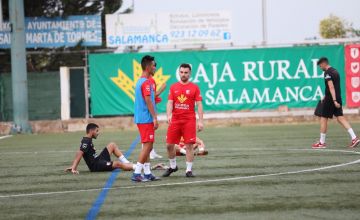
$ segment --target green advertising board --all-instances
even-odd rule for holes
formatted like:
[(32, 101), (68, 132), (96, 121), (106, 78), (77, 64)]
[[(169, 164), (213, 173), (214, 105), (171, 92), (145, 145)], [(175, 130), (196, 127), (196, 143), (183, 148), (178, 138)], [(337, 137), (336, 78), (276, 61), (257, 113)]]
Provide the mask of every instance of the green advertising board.
[[(292, 108), (314, 107), (323, 95), (324, 82), (322, 71), (317, 67), (316, 63), (319, 57), (324, 56), (328, 57), (332, 66), (338, 69), (341, 77), (343, 101), (345, 98), (344, 49), (343, 46), (319, 46), (231, 50), (197, 51), (148, 53), (155, 57), (158, 68), (154, 78), (159, 89), (162, 83), (167, 83), (167, 88), (161, 96), (163, 101), (157, 105), (158, 112), (165, 112), (169, 86), (178, 81), (177, 73), (180, 63), (188, 63), (192, 65), (192, 74), (191, 81), (199, 86), (203, 97), (204, 111), (224, 111), (243, 110), (272, 109), (285, 105)], [(140, 64), (141, 58), (146, 54), (138, 53), (129, 54), (93, 54), (89, 56), (90, 72), (91, 112), (92, 116), (111, 115), (124, 115), (133, 114), (134, 102), (134, 91), (135, 83), (142, 73)]]

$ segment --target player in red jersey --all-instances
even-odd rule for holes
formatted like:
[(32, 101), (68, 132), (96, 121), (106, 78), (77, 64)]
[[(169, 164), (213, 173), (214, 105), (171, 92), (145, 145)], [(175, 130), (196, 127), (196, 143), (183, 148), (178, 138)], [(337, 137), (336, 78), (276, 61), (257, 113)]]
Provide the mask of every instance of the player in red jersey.
[(195, 104), (197, 105), (199, 118), (198, 123), (198, 131), (203, 130), (203, 114), (202, 97), (198, 86), (189, 81), (191, 74), (191, 66), (188, 64), (181, 64), (179, 68), (180, 81), (171, 86), (168, 98), (167, 109), (167, 117), (169, 126), (168, 127), (166, 141), (169, 160), (170, 162), (170, 166), (163, 175), (163, 177), (167, 177), (178, 170), (176, 162), (175, 144), (179, 143), (182, 136), (184, 139), (184, 143), (186, 147), (186, 177), (194, 177), (192, 170), (194, 155), (193, 144), (196, 144), (196, 123)]
[[(208, 153), (208, 151), (204, 148), (206, 148), (205, 143), (198, 137), (196, 137), (196, 141), (194, 145), (193, 146), (194, 151), (194, 155), (201, 156), (207, 155)], [(182, 137), (179, 143), (175, 145), (176, 156), (185, 156), (186, 154), (186, 149), (185, 144), (183, 139)]]

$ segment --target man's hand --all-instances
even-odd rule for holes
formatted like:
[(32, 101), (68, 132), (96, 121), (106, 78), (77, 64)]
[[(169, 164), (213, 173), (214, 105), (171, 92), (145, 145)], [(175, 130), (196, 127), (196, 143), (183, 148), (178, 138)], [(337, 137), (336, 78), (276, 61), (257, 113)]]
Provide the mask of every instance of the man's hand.
[(73, 167), (69, 167), (65, 169), (65, 172), (71, 172), (73, 174), (79, 174), (79, 170), (78, 172), (77, 170), (72, 168)]
[(167, 123), (170, 124), (171, 124), (172, 116), (171, 115), (167, 117)]
[(199, 132), (203, 130), (204, 128), (203, 122), (200, 120), (198, 122), (198, 130)]
[(154, 130), (158, 129), (159, 125), (157, 120), (155, 117), (153, 121), (154, 126)]
[(342, 106), (336, 101), (334, 101), (334, 104), (336, 108), (340, 108)]

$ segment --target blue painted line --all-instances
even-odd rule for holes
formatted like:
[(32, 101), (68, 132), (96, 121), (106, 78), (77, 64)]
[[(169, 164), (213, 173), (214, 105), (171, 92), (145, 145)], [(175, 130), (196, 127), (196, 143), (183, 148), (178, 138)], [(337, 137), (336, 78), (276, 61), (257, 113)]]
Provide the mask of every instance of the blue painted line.
[[(120, 169), (115, 169), (111, 174), (102, 190), (93, 204), (91, 208), (87, 214), (86, 219), (87, 220), (92, 220), (96, 219), (101, 207), (105, 200), (108, 192), (112, 186), (115, 181), (117, 176), (121, 171)], [(124, 155), (126, 158), (129, 157), (134, 150), (136, 146), (140, 141), (140, 136), (138, 136), (131, 144), (129, 148), (125, 153)]]

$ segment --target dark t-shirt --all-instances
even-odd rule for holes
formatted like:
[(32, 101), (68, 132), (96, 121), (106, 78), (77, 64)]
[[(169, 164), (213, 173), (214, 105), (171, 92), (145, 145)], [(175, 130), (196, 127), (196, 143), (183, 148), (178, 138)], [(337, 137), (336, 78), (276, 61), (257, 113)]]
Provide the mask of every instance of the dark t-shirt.
[(96, 153), (96, 151), (92, 142), (92, 139), (87, 137), (83, 137), (83, 138), (81, 141), (80, 150), (84, 153), (83, 156), (84, 159), (86, 163), (90, 170), (92, 168), (94, 164), (96, 159), (98, 156)]
[[(325, 98), (328, 99), (332, 99), (332, 100), (336, 99), (338, 103), (341, 103), (342, 101), (341, 97), (340, 78), (338, 71), (335, 68), (331, 67), (324, 72), (325, 88)], [(329, 91), (328, 81), (332, 81), (334, 85), (335, 93), (336, 97), (335, 98), (331, 96), (330, 89)]]

